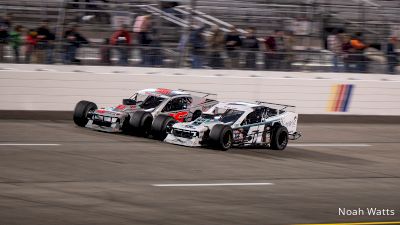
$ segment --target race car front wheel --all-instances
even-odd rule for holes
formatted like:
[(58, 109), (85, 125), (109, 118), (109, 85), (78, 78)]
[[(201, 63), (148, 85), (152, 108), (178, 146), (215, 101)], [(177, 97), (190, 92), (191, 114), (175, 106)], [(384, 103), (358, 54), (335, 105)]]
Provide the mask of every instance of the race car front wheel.
[(132, 134), (139, 136), (147, 137), (150, 133), (151, 129), (151, 125), (153, 120), (151, 113), (144, 111), (136, 111), (130, 116), (129, 123)]
[(211, 129), (208, 140), (210, 147), (212, 147), (225, 151), (232, 147), (233, 141), (233, 132), (230, 126), (225, 125), (221, 124), (217, 124)]
[(162, 141), (167, 137), (169, 129), (171, 129), (174, 123), (175, 125), (176, 121), (176, 120), (170, 116), (161, 114), (155, 118), (152, 124), (152, 134), (154, 139), (160, 140)]
[(73, 119), (76, 125), (83, 127), (88, 123), (90, 115), (90, 113), (95, 111), (97, 109), (97, 105), (95, 103), (83, 100), (77, 103), (74, 110)]
[(288, 143), (288, 131), (286, 127), (282, 126), (277, 126), (272, 132), (271, 141), (270, 145), (271, 149), (276, 150), (284, 150), (286, 147)]

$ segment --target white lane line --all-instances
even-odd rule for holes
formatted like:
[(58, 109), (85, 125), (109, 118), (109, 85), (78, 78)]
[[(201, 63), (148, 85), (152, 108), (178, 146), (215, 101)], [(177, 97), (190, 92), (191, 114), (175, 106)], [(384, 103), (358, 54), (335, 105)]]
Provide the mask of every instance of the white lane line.
[(197, 187), (214, 186), (255, 186), (270, 185), (274, 185), (274, 183), (194, 183), (190, 184), (152, 184), (152, 186), (159, 187)]
[(0, 146), (59, 146), (62, 144), (49, 144), (33, 143), (0, 143)]
[(300, 143), (298, 144), (288, 144), (288, 146), (293, 147), (368, 147), (373, 145), (360, 143), (349, 144), (331, 143), (303, 143), (305, 144)]

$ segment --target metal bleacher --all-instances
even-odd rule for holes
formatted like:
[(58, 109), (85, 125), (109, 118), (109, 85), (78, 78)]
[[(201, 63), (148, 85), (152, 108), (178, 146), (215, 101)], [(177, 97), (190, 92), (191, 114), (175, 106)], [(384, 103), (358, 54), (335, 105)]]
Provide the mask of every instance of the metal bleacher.
[[(325, 26), (338, 27), (345, 27), (349, 32), (364, 31), (371, 40), (376, 41), (388, 36), (391, 29), (391, 25), (400, 23), (400, 1), (392, 0), (338, 0), (334, 1), (324, 0), (252, 0), (248, 1), (232, 0), (195, 0), (195, 9), (223, 21), (241, 28), (252, 26), (258, 27), (258, 35), (263, 36), (278, 28), (288, 28), (291, 21), (301, 18), (317, 23), (326, 22)], [(13, 20), (27, 27), (35, 27), (44, 18), (48, 19), (54, 24), (58, 23), (61, 6), (67, 8), (62, 24), (65, 24), (90, 11), (81, 7), (71, 8), (72, 3), (66, 5), (64, 0), (37, 0), (33, 1), (23, 0), (16, 1), (6, 0), (0, 0), (1, 12), (9, 12), (13, 14)], [(108, 5), (100, 7), (106, 12), (128, 12), (133, 16), (148, 12), (157, 15), (157, 11), (151, 11), (148, 7), (158, 8), (160, 1), (152, 0), (110, 0)], [(96, 23), (81, 23), (81, 31), (96, 38), (108, 37), (112, 31), (107, 25)], [(182, 26), (166, 27), (161, 28), (164, 34), (180, 32)], [(311, 35), (317, 41), (311, 41), (312, 45), (321, 45), (317, 40), (321, 38), (320, 30), (316, 29)], [(177, 37), (165, 35), (166, 42), (178, 42)], [(180, 5), (190, 6), (190, 0), (180, 0)]]
[[(159, 9), (161, 4), (171, 0), (108, 0), (106, 4), (102, 1), (93, 1), (92, 5), (100, 6), (94, 9), (87, 9), (85, 1), (76, 2), (69, 0), (37, 0), (33, 1), (23, 0), (14, 1), (10, 0), (0, 0), (0, 13), (11, 13), (13, 17), (13, 24), (20, 24), (28, 28), (37, 27), (42, 18), (50, 20), (51, 27), (57, 32), (62, 31), (64, 26), (71, 22), (80, 22), (80, 31), (94, 43), (100, 42), (104, 38), (110, 37), (114, 30), (108, 22), (96, 20), (79, 21), (82, 16), (99, 12), (105, 13), (111, 16), (116, 14), (123, 13), (129, 15), (134, 19), (137, 15), (152, 14), (157, 21), (159, 36), (163, 47), (174, 54), (181, 35), (190, 24), (186, 19), (191, 15), (196, 19), (209, 24), (217, 24), (225, 30), (233, 25), (239, 28), (245, 28), (251, 26), (257, 28), (257, 35), (262, 38), (269, 34), (275, 29), (281, 29), (290, 30), (292, 22), (298, 20), (306, 20), (313, 24), (308, 35), (299, 35), (295, 37), (295, 48), (310, 51), (310, 49), (323, 50), (324, 28), (342, 28), (349, 34), (359, 31), (363, 32), (367, 41), (371, 43), (384, 43), (387, 37), (392, 33), (393, 27), (400, 25), (400, 1), (396, 0), (268, 0), (249, 0), (245, 1), (235, 0), (177, 0), (179, 6), (175, 10), (182, 15), (178, 18)], [(96, 51), (89, 50), (84, 54), (97, 54)]]

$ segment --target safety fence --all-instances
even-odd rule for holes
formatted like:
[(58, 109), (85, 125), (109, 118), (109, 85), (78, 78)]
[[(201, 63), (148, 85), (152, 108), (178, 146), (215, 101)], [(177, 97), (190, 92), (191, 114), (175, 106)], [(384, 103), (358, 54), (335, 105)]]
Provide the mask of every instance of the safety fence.
[(172, 68), (184, 68), (188, 67), (201, 69), (230, 69), (253, 70), (290, 71), (310, 71), (374, 73), (396, 73), (397, 63), (388, 61), (386, 56), (378, 51), (371, 50), (361, 54), (348, 53), (336, 55), (328, 51), (314, 50), (302, 50), (287, 52), (268, 52), (261, 50), (254, 51), (215, 49), (206, 49), (198, 50), (175, 47), (133, 46), (117, 45), (89, 44), (78, 48), (74, 45), (54, 42), (53, 44), (48, 44), (44, 47), (39, 48), (27, 45), (21, 47), (17, 51), (9, 46), (6, 46), (1, 49), (0, 62), (13, 63), (54, 64), (99, 65), (142, 66)]

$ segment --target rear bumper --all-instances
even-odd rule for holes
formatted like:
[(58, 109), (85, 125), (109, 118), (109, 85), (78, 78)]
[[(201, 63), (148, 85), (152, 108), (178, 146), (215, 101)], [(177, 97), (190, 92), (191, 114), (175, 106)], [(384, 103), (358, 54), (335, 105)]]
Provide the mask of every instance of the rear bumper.
[(300, 132), (296, 132), (292, 134), (289, 134), (289, 139), (291, 140), (295, 140), (299, 139), (302, 135)]

